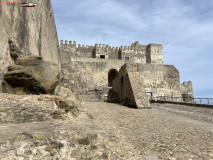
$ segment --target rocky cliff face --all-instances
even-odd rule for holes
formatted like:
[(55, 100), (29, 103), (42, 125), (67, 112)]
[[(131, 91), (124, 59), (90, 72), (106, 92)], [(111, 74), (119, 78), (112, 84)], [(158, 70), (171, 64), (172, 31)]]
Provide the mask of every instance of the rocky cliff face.
[[(0, 29), (1, 27), (0, 36), (0, 85), (1, 83), (2, 76), (8, 66), (12, 64), (15, 59), (19, 56), (34, 55), (38, 56), (42, 56), (44, 60), (46, 60), (54, 62), (60, 66), (59, 57), (59, 46), (58, 39), (54, 17), (52, 8), (51, 4), (51, 0), (47, 0), (43, 1), (39, 0), (40, 1), (36, 1), (37, 5), (34, 9), (34, 7), (27, 8), (23, 7), (19, 4), (8, 4), (0, 5)], [(0, 4), (6, 2), (6, 0), (2, 0)], [(11, 0), (7, 0), (8, 3), (13, 1)], [(21, 2), (27, 2), (26, 0)]]
[(60, 71), (57, 65), (54, 63), (46, 61), (43, 60), (42, 57), (36, 56), (26, 56), (24, 57), (18, 57), (15, 61), (15, 65), (12, 65), (8, 67), (8, 72), (4, 75), (4, 79), (2, 85), (2, 92), (4, 93), (21, 94), (39, 94), (43, 93), (49, 94), (53, 94), (56, 86), (59, 84), (61, 75)]

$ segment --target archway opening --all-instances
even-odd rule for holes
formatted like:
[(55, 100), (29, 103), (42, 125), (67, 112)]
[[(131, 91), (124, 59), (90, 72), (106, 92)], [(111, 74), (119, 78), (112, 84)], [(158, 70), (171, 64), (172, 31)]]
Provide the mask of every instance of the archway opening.
[(111, 69), (108, 73), (108, 86), (111, 87), (113, 86), (113, 80), (117, 77), (118, 73), (119, 72), (115, 69)]

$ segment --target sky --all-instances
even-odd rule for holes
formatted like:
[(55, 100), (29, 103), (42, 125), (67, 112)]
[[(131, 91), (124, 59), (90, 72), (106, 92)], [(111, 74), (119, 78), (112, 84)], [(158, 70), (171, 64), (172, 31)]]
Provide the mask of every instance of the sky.
[(179, 70), (181, 83), (184, 81), (193, 81), (194, 97), (199, 98), (213, 98), (213, 0), (52, 0), (53, 9), (54, 13), (59, 40), (67, 40), (76, 41), (77, 44), (93, 45), (96, 43), (107, 44), (117, 47), (124, 45), (130, 46), (132, 42), (138, 41), (142, 44), (146, 45), (150, 43), (161, 44), (163, 45), (164, 64), (169, 64), (173, 65)]

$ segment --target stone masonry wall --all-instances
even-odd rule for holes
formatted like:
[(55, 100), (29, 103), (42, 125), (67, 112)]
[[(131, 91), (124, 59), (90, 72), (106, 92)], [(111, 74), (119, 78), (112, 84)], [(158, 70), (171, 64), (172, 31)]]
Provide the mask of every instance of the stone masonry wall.
[(119, 95), (119, 101), (126, 105), (132, 105), (132, 104), (136, 106), (136, 108), (149, 108), (150, 106), (149, 100), (146, 94), (146, 93), (143, 82), (140, 78), (139, 72), (131, 70), (131, 65), (127, 63), (124, 65), (123, 65), (119, 71), (119, 73), (115, 80), (113, 82), (113, 91)]
[(148, 53), (147, 58), (147, 63), (156, 64), (163, 64), (163, 60), (162, 45), (160, 44), (149, 44), (147, 48), (147, 55)]
[(125, 60), (126, 60), (126, 57), (129, 57), (129, 62), (134, 63), (146, 63), (147, 55), (147, 45), (139, 45), (139, 43), (137, 40), (134, 44), (133, 42), (131, 46), (121, 46), (122, 55), (122, 59)]
[[(77, 49), (76, 46), (76, 42), (70, 43), (68, 44), (66, 40), (64, 45), (62, 40), (61, 43), (61, 55), (62, 71), (64, 74), (64, 78), (63, 82), (64, 86), (77, 91), (82, 92), (88, 90), (92, 90), (96, 87), (101, 89), (107, 87), (108, 81), (108, 73), (110, 69), (115, 69), (118, 71), (124, 63), (129, 63), (128, 67), (128, 71), (137, 72), (139, 73), (140, 77), (139, 81), (143, 82), (146, 92), (152, 92), (154, 97), (159, 96), (177, 97), (181, 97), (181, 94), (187, 93), (188, 94), (193, 95), (192, 90), (192, 84), (191, 86), (185, 83), (182, 85), (180, 85), (179, 72), (173, 65), (164, 65), (163, 62), (162, 45), (158, 44), (140, 45), (139, 42), (132, 43), (132, 46), (122, 46), (118, 49), (119, 48), (112, 48), (107, 45), (95, 44), (95, 47), (82, 45), (81, 47), (79, 44)], [(100, 59), (100, 55), (105, 55), (105, 59)], [(126, 59), (127, 56), (130, 59)], [(94, 49), (92, 52), (92, 47)]]
[(101, 59), (101, 56), (104, 56), (104, 59), (109, 59), (109, 56), (108, 49), (109, 51), (108, 46), (106, 48), (105, 43), (103, 46), (99, 45), (99, 48), (96, 44), (95, 51), (95, 55), (96, 53), (95, 58), (100, 59)]
[(184, 82), (180, 85), (181, 93), (182, 94), (186, 94), (191, 97), (193, 97), (193, 91), (192, 82), (190, 81), (188, 82)]
[(62, 71), (63, 75), (62, 84), (63, 86), (71, 89), (78, 93), (82, 93), (90, 90), (94, 90), (94, 88), (101, 89), (108, 87), (108, 73), (110, 69), (115, 69), (118, 71), (120, 68), (124, 63), (123, 61), (113, 60), (100, 59), (100, 60), (92, 58), (78, 58), (74, 57), (70, 59), (70, 62), (64, 63), (62, 65)]
[(134, 68), (140, 72), (141, 81), (142, 80), (143, 80), (145, 88), (147, 92), (153, 92), (153, 95), (154, 97), (159, 96), (181, 97), (180, 88), (179, 72), (173, 65), (169, 65), (153, 64), (136, 64), (135, 63)]
[(162, 45), (160, 44), (155, 44), (143, 45), (139, 45), (139, 42), (132, 43), (132, 45), (130, 46), (121, 46), (120, 48), (116, 47), (112, 47), (108, 45), (102, 44), (95, 44), (94, 46), (82, 45), (78, 44), (77, 48), (75, 40), (72, 44), (72, 41), (65, 41), (65, 44), (62, 39), (60, 47), (61, 46), (60, 50), (62, 58), (63, 57), (69, 57), (68, 60), (72, 57), (78, 57), (102, 59), (115, 59), (133, 63), (146, 63), (159, 64), (163, 64), (163, 60)]

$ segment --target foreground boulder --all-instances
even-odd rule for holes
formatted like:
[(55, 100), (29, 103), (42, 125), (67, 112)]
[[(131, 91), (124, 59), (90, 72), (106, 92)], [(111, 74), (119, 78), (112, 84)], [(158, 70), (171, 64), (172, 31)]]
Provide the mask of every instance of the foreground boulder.
[(4, 79), (2, 83), (2, 92), (8, 93), (23, 94), (41, 94), (39, 93), (48, 94), (53, 94), (56, 86), (59, 84), (60, 78), (60, 71), (57, 65), (51, 62), (45, 61), (40, 57), (35, 57), (27, 56), (25, 57), (21, 57), (16, 59), (15, 65), (8, 67), (8, 72), (4, 75)]
[[(79, 112), (75, 118), (71, 118), (70, 113), (72, 113), (73, 105), (64, 110), (62, 101), (58, 101), (61, 97), (50, 95), (24, 95), (0, 94), (0, 160), (17, 159), (46, 159), (44, 160), (60, 159), (69, 160), (73, 159), (80, 160), (94, 159), (95, 160), (108, 159), (109, 157), (107, 138), (103, 129), (94, 124), (93, 120), (86, 116), (85, 117), (83, 112)], [(71, 101), (69, 102), (74, 104), (76, 103)], [(68, 99), (66, 99), (67, 103)]]
[(79, 115), (79, 111), (80, 112), (83, 110), (81, 104), (81, 102), (78, 96), (71, 91), (70, 89), (66, 88), (65, 88), (62, 86), (58, 85), (55, 90), (55, 95), (58, 96), (59, 96), (59, 107), (66, 112), (69, 111), (69, 115), (70, 113), (72, 117), (75, 116)]

